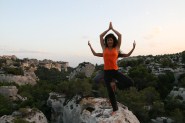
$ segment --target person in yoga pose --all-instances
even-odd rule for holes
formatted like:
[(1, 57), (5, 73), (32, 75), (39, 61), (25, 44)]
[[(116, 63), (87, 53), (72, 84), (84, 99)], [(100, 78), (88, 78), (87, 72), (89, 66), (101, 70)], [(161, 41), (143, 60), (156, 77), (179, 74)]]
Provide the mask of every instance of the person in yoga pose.
[[(133, 81), (129, 78), (124, 75), (118, 71), (118, 68), (117, 61), (120, 50), (121, 40), (122, 36), (121, 35), (118, 31), (114, 29), (111, 22), (110, 21), (109, 28), (102, 33), (100, 35), (100, 43), (103, 51), (104, 67), (104, 79), (107, 89), (108, 94), (109, 96), (110, 102), (112, 106), (113, 110), (112, 115), (114, 115), (118, 109), (116, 98), (113, 90), (111, 86), (111, 82), (114, 80), (115, 80), (119, 81), (116, 83), (119, 88), (119, 89), (123, 89), (128, 88), (133, 85)], [(107, 34), (108, 30), (109, 31), (111, 30), (118, 36), (118, 40), (115, 35), (111, 33)], [(100, 53), (99, 53), (95, 55), (101, 57), (102, 57)], [(90, 46), (92, 53), (93, 51), (89, 41), (89, 46)], [(135, 44), (134, 42), (134, 46), (135, 48)], [(105, 39), (104, 37), (105, 35)]]
[[(134, 40), (133, 47), (130, 51), (129, 53), (125, 53), (119, 52), (118, 56), (119, 58), (124, 57), (129, 57), (132, 53), (134, 51), (136, 44)], [(93, 48), (89, 40), (88, 43), (88, 44), (90, 48), (92, 53), (94, 54), (92, 55), (99, 57), (103, 57), (103, 53), (97, 53)], [(97, 84), (98, 82), (99, 80), (100, 82), (100, 78), (101, 80), (104, 76), (104, 72), (101, 71), (100, 70), (98, 75), (94, 77), (94, 80)], [(114, 92), (116, 91), (116, 83), (115, 85), (116, 80), (113, 79), (111, 83), (111, 86)]]

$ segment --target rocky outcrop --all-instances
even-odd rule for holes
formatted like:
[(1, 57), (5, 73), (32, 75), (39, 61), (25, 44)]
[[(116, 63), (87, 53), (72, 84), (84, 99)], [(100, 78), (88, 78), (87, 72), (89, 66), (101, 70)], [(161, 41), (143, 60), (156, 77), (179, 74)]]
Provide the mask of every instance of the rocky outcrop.
[(95, 66), (92, 64), (88, 62), (84, 62), (80, 64), (79, 64), (77, 68), (72, 72), (71, 72), (69, 76), (69, 80), (73, 79), (80, 74), (84, 74), (85, 77), (91, 77), (91, 76), (95, 69)]
[(14, 123), (14, 121), (18, 120), (17, 118), (21, 119), (21, 120), (30, 122), (31, 123), (48, 123), (46, 118), (44, 114), (40, 111), (37, 109), (33, 109), (27, 108), (25, 109), (21, 109), (18, 111), (13, 112), (12, 115), (5, 115), (1, 117), (0, 118), (0, 123)]
[(117, 111), (115, 115), (111, 116), (112, 108), (108, 100), (104, 98), (97, 98), (91, 97), (83, 98), (80, 96), (76, 96), (71, 99), (72, 100), (67, 100), (65, 99), (65, 95), (61, 95), (54, 93), (50, 93), (50, 96), (48, 100), (48, 107), (49, 105), (52, 109), (52, 118), (51, 118), (53, 123), (139, 123), (139, 122), (135, 115), (130, 111), (129, 111), (127, 107), (119, 103), (118, 104), (119, 110)]
[(69, 63), (67, 62), (54, 62), (51, 60), (45, 60), (47, 59), (44, 60), (39, 62), (39, 66), (44, 67), (48, 69), (50, 69), (54, 68), (58, 70), (59, 71), (63, 70), (67, 71), (68, 66), (69, 68)]
[(23, 101), (28, 99), (26, 97), (24, 98), (17, 94), (18, 90), (16, 86), (0, 86), (0, 94), (13, 100), (20, 100)]
[(182, 97), (182, 101), (185, 101), (185, 88), (182, 88), (174, 87), (172, 91), (170, 92), (169, 96), (177, 97), (178, 96)]
[(0, 86), (0, 94), (6, 97), (10, 98), (14, 100), (16, 100), (16, 97), (18, 90), (16, 87), (17, 86)]
[(34, 76), (33, 78), (33, 74), (29, 76), (15, 75), (5, 74), (7, 75), (3, 74), (0, 74), (0, 82), (6, 82), (10, 83), (14, 82), (19, 85), (23, 85), (27, 84), (34, 85), (36, 84), (36, 82), (37, 78), (36, 80)]

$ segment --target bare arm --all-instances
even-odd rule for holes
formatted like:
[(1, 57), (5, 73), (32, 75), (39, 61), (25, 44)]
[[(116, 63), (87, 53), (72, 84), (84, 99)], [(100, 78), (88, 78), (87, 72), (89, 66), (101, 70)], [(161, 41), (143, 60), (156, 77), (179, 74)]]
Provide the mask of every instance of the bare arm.
[(120, 57), (129, 57), (132, 53), (134, 51), (136, 44), (134, 39), (133, 47), (131, 51), (127, 54), (119, 54)]
[(101, 57), (103, 57), (103, 53), (96, 53), (92, 47), (90, 43), (90, 41), (88, 41), (88, 44), (94, 56)]
[(107, 33), (110, 29), (111, 31), (111, 26), (109, 24), (109, 28), (102, 33), (100, 35), (100, 43), (103, 51), (105, 48), (104, 39), (103, 38)]
[(118, 40), (117, 49), (119, 50), (121, 45), (122, 37), (121, 33), (120, 33), (116, 30), (114, 29), (111, 22), (110, 23), (110, 27), (108, 28), (112, 29), (113, 32), (118, 36)]

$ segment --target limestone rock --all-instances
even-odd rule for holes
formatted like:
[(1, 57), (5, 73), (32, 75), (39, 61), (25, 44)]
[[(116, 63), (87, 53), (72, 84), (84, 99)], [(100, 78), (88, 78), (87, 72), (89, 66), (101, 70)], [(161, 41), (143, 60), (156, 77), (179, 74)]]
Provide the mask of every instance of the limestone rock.
[(175, 96), (173, 97), (180, 96), (181, 96), (183, 100), (181, 101), (185, 101), (185, 88), (182, 88), (174, 87), (172, 91), (170, 92), (169, 96)]
[(17, 95), (18, 89), (17, 90), (16, 86), (0, 86), (0, 94), (2, 94), (4, 96), (12, 99), (15, 100)]
[(0, 76), (0, 82), (10, 82), (8, 83), (14, 82), (19, 85), (23, 85), (27, 84), (34, 85), (36, 84), (36, 79), (31, 76), (27, 76), (17, 75), (12, 75), (6, 74), (8, 75), (2, 74)]
[(5, 115), (1, 117), (0, 118), (0, 123), (14, 123), (14, 119), (15, 121), (17, 117), (21, 118), (21, 119), (29, 122), (32, 123), (32, 122), (37, 123), (48, 123), (46, 118), (44, 114), (40, 111), (38, 109), (34, 109), (26, 108), (27, 109), (22, 109), (13, 113), (12, 115)]
[(18, 93), (18, 90), (16, 86), (0, 86), (0, 94), (11, 99), (12, 100), (19, 100), (23, 101), (27, 100), (27, 97), (23, 97), (16, 93)]
[(73, 79), (79, 74), (83, 74), (87, 77), (90, 77), (94, 71), (95, 67), (94, 65), (88, 62), (84, 62), (80, 64), (79, 64), (77, 68), (72, 72), (71, 72), (69, 76), (69, 80)]
[(76, 96), (74, 97), (70, 100), (66, 100), (65, 97), (58, 94), (52, 93), (50, 93), (50, 96), (48, 100), (48, 105), (51, 106), (53, 113), (52, 111), (53, 116), (52, 117), (52, 122), (55, 123), (139, 123), (139, 122), (135, 115), (130, 111), (129, 111), (127, 107), (119, 103), (118, 104), (119, 109), (116, 113), (115, 115), (111, 116), (112, 108), (108, 100), (104, 98), (97, 98), (91, 97), (83, 98), (80, 96)]

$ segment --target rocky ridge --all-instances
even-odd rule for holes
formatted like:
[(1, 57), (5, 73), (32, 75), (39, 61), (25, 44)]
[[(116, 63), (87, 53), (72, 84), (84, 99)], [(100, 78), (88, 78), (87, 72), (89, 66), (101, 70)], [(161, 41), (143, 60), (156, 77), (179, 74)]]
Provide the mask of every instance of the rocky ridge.
[(34, 109), (26, 108), (27, 109), (22, 109), (18, 111), (13, 112), (12, 115), (5, 115), (1, 117), (0, 118), (0, 123), (14, 123), (15, 120), (18, 120), (18, 118), (22, 120), (23, 121), (31, 122), (32, 123), (32, 122), (37, 123), (48, 123), (46, 118), (44, 114), (40, 111), (38, 109)]
[(111, 116), (112, 108), (109, 102), (106, 98), (102, 98), (86, 97), (76, 96), (74, 97), (70, 100), (65, 99), (65, 95), (62, 95), (54, 93), (50, 93), (50, 96), (47, 102), (48, 102), (48, 107), (49, 105), (52, 109), (52, 118), (51, 118), (53, 123), (139, 123), (139, 121), (134, 114), (130, 111), (129, 111), (127, 107), (119, 103), (118, 104), (119, 109), (116, 113), (115, 115)]

